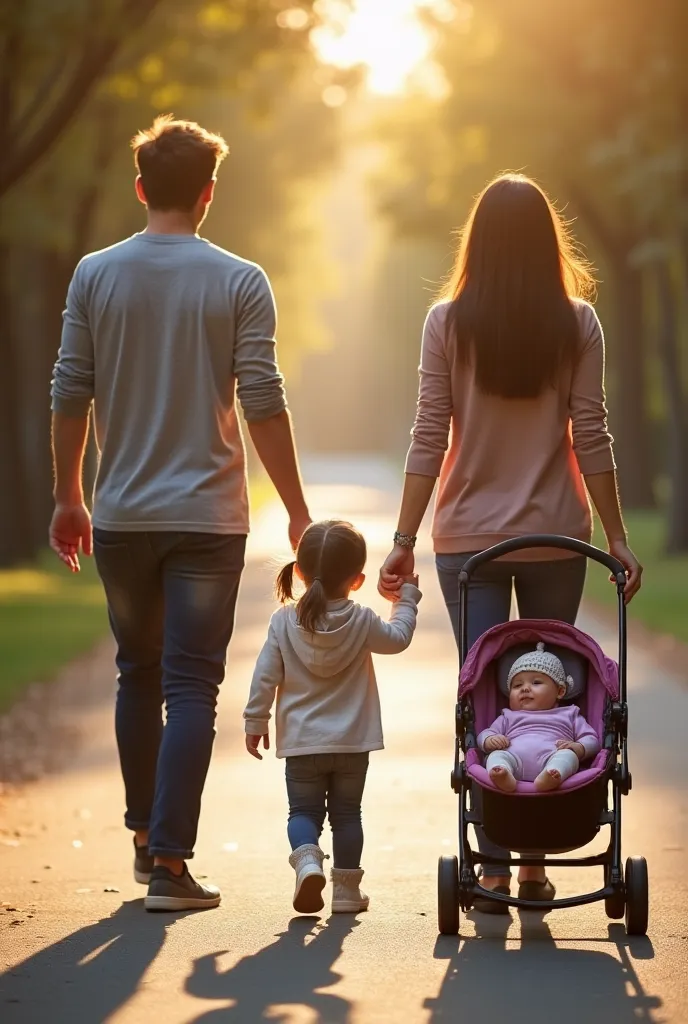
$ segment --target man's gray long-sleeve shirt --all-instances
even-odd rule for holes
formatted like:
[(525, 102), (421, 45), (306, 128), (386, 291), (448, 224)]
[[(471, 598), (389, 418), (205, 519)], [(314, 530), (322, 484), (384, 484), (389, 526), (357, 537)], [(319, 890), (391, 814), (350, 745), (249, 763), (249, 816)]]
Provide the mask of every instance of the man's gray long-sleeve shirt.
[(52, 385), (52, 410), (68, 416), (86, 416), (92, 401), (100, 459), (94, 494), (93, 524), (101, 529), (130, 531), (163, 530), (242, 534), (249, 529), (244, 447), (235, 404), (235, 389), (247, 421), (266, 419), (286, 409), (283, 381), (276, 362), (276, 312), (271, 287), (262, 269), (195, 236), (140, 234), (81, 260), (69, 287), (62, 339)]

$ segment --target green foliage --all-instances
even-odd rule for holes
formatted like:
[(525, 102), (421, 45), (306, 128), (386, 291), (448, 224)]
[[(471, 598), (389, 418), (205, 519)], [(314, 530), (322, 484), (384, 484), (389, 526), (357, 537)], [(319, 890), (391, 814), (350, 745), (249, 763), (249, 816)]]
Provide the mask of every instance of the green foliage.
[(107, 617), (102, 590), (92, 559), (83, 558), (81, 574), (72, 576), (50, 551), (42, 556), (35, 565), (0, 571), (0, 711), (4, 710), (25, 684), (48, 680), (64, 665), (87, 650), (107, 632)]
[[(688, 555), (670, 556), (665, 553), (665, 526), (662, 514), (655, 512), (635, 512), (627, 514), (626, 521), (630, 541), (644, 568), (642, 588), (629, 607), (629, 621), (637, 620), (650, 629), (659, 633), (673, 636), (688, 644)], [(604, 570), (590, 564), (586, 585), (586, 597), (612, 610), (616, 607), (616, 591)], [(604, 537), (597, 522), (593, 543), (604, 548)]]

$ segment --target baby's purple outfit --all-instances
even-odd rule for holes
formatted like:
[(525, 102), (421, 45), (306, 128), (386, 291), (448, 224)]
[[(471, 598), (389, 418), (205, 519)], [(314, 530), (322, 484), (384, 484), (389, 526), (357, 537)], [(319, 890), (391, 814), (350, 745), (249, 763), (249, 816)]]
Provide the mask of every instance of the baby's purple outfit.
[(478, 735), (479, 749), (484, 750), (485, 739), (493, 735), (504, 735), (510, 740), (508, 752), (513, 755), (519, 766), (518, 778), (531, 782), (543, 771), (548, 760), (557, 750), (556, 743), (560, 740), (576, 741), (585, 747), (585, 759), (592, 757), (599, 751), (600, 746), (596, 733), (581, 714), (577, 706), (556, 707), (549, 710), (514, 711), (506, 708), (494, 723)]

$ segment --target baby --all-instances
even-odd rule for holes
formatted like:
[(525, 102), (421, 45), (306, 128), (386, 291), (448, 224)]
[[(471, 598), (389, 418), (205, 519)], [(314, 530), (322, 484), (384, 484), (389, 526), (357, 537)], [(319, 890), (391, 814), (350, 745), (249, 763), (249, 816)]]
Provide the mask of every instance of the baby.
[(565, 696), (573, 679), (566, 677), (562, 663), (556, 655), (545, 651), (545, 643), (539, 642), (535, 651), (525, 654), (515, 661), (508, 675), (509, 706), (491, 726), (478, 734), (478, 746), (488, 755), (485, 766), (493, 783), (503, 792), (514, 792), (518, 780), (534, 782), (537, 791), (554, 790), (578, 770), (581, 761), (594, 756), (601, 749), (596, 734), (575, 706), (560, 707), (557, 702)]

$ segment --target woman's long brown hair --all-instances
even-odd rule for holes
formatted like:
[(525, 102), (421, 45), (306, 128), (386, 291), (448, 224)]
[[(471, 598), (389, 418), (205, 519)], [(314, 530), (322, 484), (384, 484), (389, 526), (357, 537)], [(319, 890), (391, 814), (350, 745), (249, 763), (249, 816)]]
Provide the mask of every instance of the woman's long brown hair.
[(564, 370), (573, 364), (579, 339), (579, 323), (571, 299), (593, 297), (594, 281), (589, 264), (578, 251), (566, 225), (542, 189), (529, 178), (515, 173), (499, 176), (487, 186), (476, 201), (464, 228), (453, 274), (442, 298), (452, 301), (447, 318), (448, 335), (456, 345), (460, 362), (474, 367), (476, 383), (484, 393), (505, 398), (528, 399), (538, 397), (547, 386), (556, 386)]

